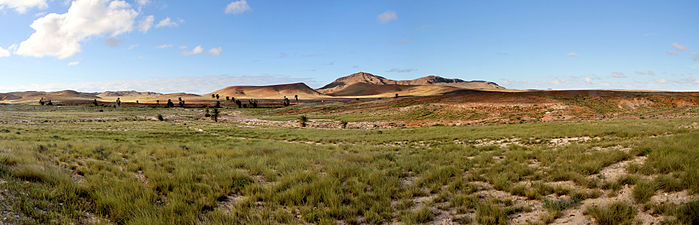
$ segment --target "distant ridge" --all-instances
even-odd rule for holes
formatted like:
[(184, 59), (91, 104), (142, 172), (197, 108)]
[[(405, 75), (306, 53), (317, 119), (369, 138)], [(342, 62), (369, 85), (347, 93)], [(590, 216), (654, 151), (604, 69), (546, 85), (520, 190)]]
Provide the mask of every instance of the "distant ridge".
[(299, 98), (318, 98), (327, 97), (311, 88), (303, 83), (293, 83), (291, 84), (287, 84), (263, 86), (232, 86), (210, 93), (211, 94), (218, 94), (221, 96), (227, 96), (239, 98), (273, 99), (280, 99), (285, 96), (289, 98), (294, 98), (297, 94)]
[[(493, 82), (483, 81), (466, 81), (459, 79), (451, 79), (432, 75), (412, 80), (394, 80), (364, 72), (360, 72), (339, 78), (331, 83), (324, 86), (316, 90), (321, 93), (336, 96), (359, 95), (376, 95), (384, 90), (389, 92), (392, 91), (402, 91), (408, 87), (396, 87), (399, 86), (447, 86), (462, 89), (506, 89)], [(359, 90), (345, 90), (354, 88)], [(442, 88), (441, 90), (451, 90)], [(366, 84), (364, 85), (356, 85), (358, 84)], [(385, 87), (377, 87), (379, 86), (387, 86)]]

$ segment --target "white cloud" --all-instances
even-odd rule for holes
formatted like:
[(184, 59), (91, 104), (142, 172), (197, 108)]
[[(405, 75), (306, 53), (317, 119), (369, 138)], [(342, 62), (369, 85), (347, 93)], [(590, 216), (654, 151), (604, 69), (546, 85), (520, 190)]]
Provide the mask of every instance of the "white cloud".
[(132, 44), (134, 45), (130, 45), (128, 48), (128, 50), (131, 50), (139, 46), (136, 44)]
[(388, 10), (382, 13), (377, 16), (377, 21), (380, 23), (385, 24), (397, 19), (398, 18), (396, 12)]
[(222, 52), (222, 48), (220, 47), (216, 48), (213, 48), (207, 51), (206, 54), (210, 56), (220, 56)]
[(183, 51), (181, 54), (185, 56), (188, 56), (200, 54), (205, 50), (200, 46), (196, 46), (190, 51)]
[(577, 57), (578, 55), (578, 54), (574, 52), (569, 52), (571, 53), (567, 53), (566, 55), (572, 57)]
[(153, 15), (149, 15), (139, 22), (138, 27), (139, 31), (146, 33), (153, 25), (155, 20)]
[(155, 47), (161, 49), (167, 48), (170, 48), (174, 46), (170, 44), (163, 44)]
[(36, 8), (43, 9), (48, 7), (46, 0), (0, 0), (0, 9), (6, 8), (5, 7), (14, 9), (16, 11), (21, 14), (25, 13), (29, 8)]
[(685, 50), (688, 48), (685, 46), (681, 45), (677, 43), (673, 43), (672, 46), (674, 48), (678, 50)]
[(0, 49), (0, 57), (8, 57), (12, 54), (8, 51), (9, 50), (3, 49), (1, 46)]
[(167, 27), (173, 27), (178, 26), (178, 23), (173, 21), (172, 20), (170, 17), (166, 17), (166, 18), (160, 21), (156, 26), (156, 28)]
[(660, 84), (664, 83), (667, 83), (667, 80), (665, 79), (657, 79), (656, 82), (658, 83), (662, 83)]
[(585, 77), (584, 79), (585, 83), (590, 84), (592, 83), (592, 78), (590, 77)]
[(136, 0), (136, 2), (139, 6), (143, 6), (147, 5), (150, 1), (151, 0)]
[(623, 73), (619, 72), (614, 72), (610, 75), (614, 78), (624, 78), (627, 76)]
[(15, 53), (19, 55), (36, 57), (53, 56), (57, 57), (61, 59), (68, 58), (82, 51), (80, 43), (81, 42), (93, 36), (104, 35), (109, 35), (113, 37), (126, 32), (130, 32), (133, 28), (134, 21), (138, 14), (129, 4), (124, 1), (118, 0), (74, 0), (67, 13), (61, 14), (51, 13), (35, 20), (30, 26), (36, 31), (26, 40), (20, 43), (19, 47)]
[(66, 65), (71, 66), (76, 66), (81, 62), (77, 61), (73, 61), (71, 62), (70, 62)]
[(251, 8), (248, 4), (246, 0), (240, 0), (238, 1), (234, 1), (228, 4), (225, 10), (225, 13), (228, 14), (240, 14), (251, 10)]

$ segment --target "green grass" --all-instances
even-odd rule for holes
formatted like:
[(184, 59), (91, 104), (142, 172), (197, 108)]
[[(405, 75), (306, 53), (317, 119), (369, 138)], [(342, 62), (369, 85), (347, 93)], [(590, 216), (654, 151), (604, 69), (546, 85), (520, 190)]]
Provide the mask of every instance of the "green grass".
[[(507, 224), (510, 216), (528, 209), (510, 197), (498, 198), (482, 193), (497, 190), (533, 201), (542, 201), (547, 211), (557, 212), (579, 206), (583, 199), (598, 197), (603, 189), (614, 189), (628, 184), (643, 193), (638, 201), (650, 198), (652, 192), (642, 192), (644, 187), (671, 192), (689, 189), (693, 196), (696, 192), (699, 173), (695, 167), (697, 150), (698, 131), (682, 126), (699, 120), (694, 118), (684, 119), (557, 122), (552, 123), (454, 127), (443, 126), (418, 128), (369, 130), (347, 129), (309, 129), (270, 127), (249, 127), (227, 122), (215, 123), (205, 118), (202, 109), (169, 109), (123, 108), (119, 111), (98, 107), (68, 107), (0, 106), (0, 179), (7, 181), (0, 188), (9, 190), (13, 210), (23, 215), (16, 224), (84, 224), (88, 215), (118, 224), (216, 224), (237, 223), (243, 224), (358, 223), (381, 224), (397, 221), (407, 224), (420, 224), (436, 219), (435, 209), (454, 210), (460, 222), (476, 222), (482, 224)], [(605, 183), (594, 177), (602, 168), (636, 156), (647, 155), (647, 162), (629, 170), (631, 174), (619, 181)], [(551, 146), (550, 139), (584, 136), (598, 139), (562, 146)], [(604, 218), (612, 212), (629, 213), (625, 207), (589, 209), (589, 216)], [(485, 140), (498, 140), (516, 138), (522, 146), (478, 145)], [(547, 184), (555, 181), (572, 181), (581, 188), (561, 188)], [(663, 213), (688, 222), (694, 216), (683, 217), (674, 210)], [(270, 109), (241, 109), (252, 116)], [(633, 148), (629, 153), (608, 147), (617, 145)], [(658, 177), (647, 181), (637, 178), (644, 174)], [(222, 114), (231, 113), (232, 109), (223, 109)], [(158, 113), (164, 117), (164, 122), (157, 119)], [(688, 204), (682, 213), (692, 209)], [(418, 204), (420, 198), (430, 199)]]
[(634, 217), (637, 213), (637, 209), (623, 202), (615, 202), (607, 205), (601, 206), (592, 206), (585, 209), (585, 213), (595, 218), (597, 223), (601, 225), (629, 225), (634, 223)]

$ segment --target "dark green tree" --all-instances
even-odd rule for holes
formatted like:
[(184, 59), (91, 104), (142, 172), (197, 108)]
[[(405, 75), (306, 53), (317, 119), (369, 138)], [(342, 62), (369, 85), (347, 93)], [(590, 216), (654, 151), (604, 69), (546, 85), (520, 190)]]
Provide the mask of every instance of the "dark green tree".
[(42, 106), (46, 104), (44, 101), (43, 96), (39, 101), (40, 105), (42, 105)]
[(239, 107), (237, 108), (242, 108), (242, 102), (238, 99), (239, 100), (235, 100), (235, 104)]
[(218, 122), (219, 112), (218, 108), (214, 108), (211, 115), (212, 119), (216, 122)]
[(93, 105), (95, 106), (99, 106), (99, 105), (96, 99), (93, 100)]
[(116, 103), (119, 108), (121, 104), (121, 102), (120, 98), (117, 98)]
[(168, 107), (174, 107), (174, 104), (171, 99), (168, 99), (167, 106)]
[(216, 108), (221, 108), (221, 104), (220, 101), (217, 101), (215, 107)]

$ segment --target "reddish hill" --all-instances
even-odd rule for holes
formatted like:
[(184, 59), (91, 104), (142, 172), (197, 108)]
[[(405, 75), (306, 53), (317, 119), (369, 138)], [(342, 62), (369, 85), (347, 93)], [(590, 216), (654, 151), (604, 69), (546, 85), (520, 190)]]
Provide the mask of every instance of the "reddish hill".
[[(482, 81), (466, 81), (459, 79), (452, 79), (435, 76), (428, 76), (412, 80), (393, 80), (368, 73), (360, 72), (348, 76), (339, 78), (333, 82), (317, 90), (321, 93), (336, 96), (357, 96), (380, 95), (390, 95), (394, 92), (404, 95), (436, 95), (445, 93), (459, 89), (506, 89), (492, 82)], [(415, 87), (418, 86), (445, 86), (454, 88), (434, 87)], [(409, 92), (411, 88), (418, 92), (412, 93)]]
[(292, 99), (296, 94), (300, 97), (298, 98), (313, 99), (328, 97), (314, 90), (303, 83), (295, 83), (291, 84), (276, 85), (264, 86), (232, 86), (216, 91), (210, 94), (218, 94), (221, 96), (228, 96), (238, 98), (272, 99), (281, 99), (285, 96)]

